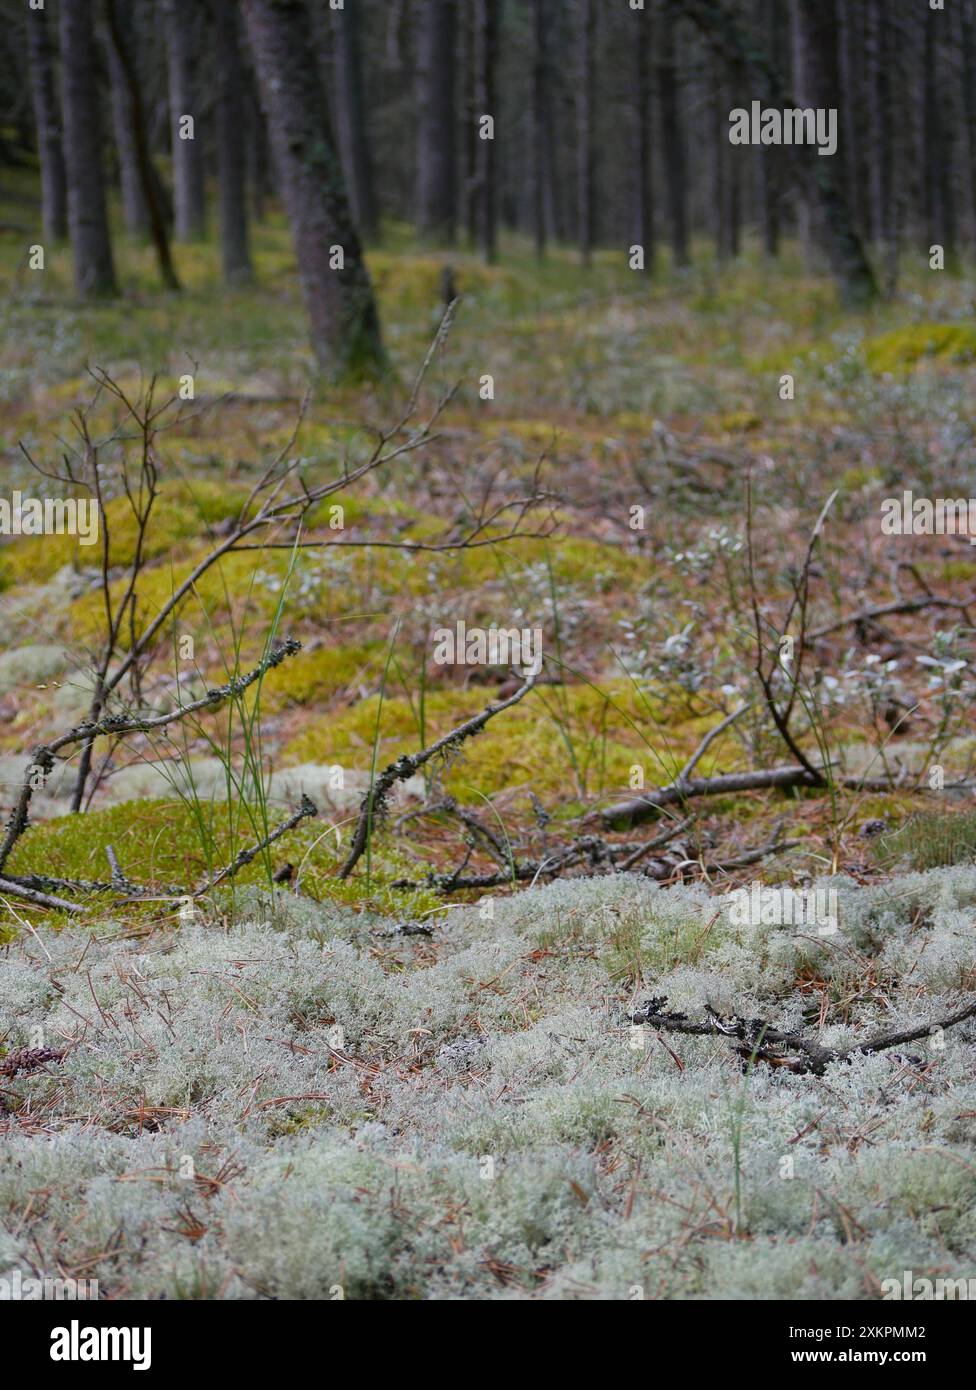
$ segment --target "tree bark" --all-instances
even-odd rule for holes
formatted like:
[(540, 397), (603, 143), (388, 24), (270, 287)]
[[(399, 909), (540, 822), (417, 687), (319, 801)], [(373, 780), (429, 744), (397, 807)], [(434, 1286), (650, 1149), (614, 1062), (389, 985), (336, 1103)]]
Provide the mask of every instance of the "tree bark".
[[(175, 230), (176, 240), (187, 242), (202, 239), (206, 231), (205, 208), (205, 177), (203, 139), (196, 54), (200, 43), (200, 14), (195, 0), (164, 0), (168, 57)], [(185, 117), (193, 118), (193, 138), (181, 138), (181, 124)]]
[[(877, 286), (860, 237), (846, 192), (842, 150), (831, 157), (822, 157), (813, 147), (801, 147), (805, 157), (801, 164), (807, 197), (819, 205), (831, 266), (840, 286), (843, 299), (849, 307), (864, 307), (876, 297)], [(839, 30), (837, 0), (797, 0), (799, 36), (804, 47), (812, 106), (837, 110), (843, 104), (840, 90), (837, 47)]]
[[(756, 198), (764, 252), (767, 257), (774, 258), (779, 255), (781, 224), (780, 216), (781, 184), (779, 154), (774, 148), (759, 145), (756, 150)], [(782, 58), (780, 43), (781, 34), (780, 15), (776, 0), (756, 0), (755, 16), (758, 33), (764, 37), (766, 50), (772, 67), (776, 68)], [(764, 84), (762, 95), (763, 104), (767, 105), (768, 92)]]
[(68, 236), (67, 190), (59, 105), (54, 72), (54, 63), (52, 21), (46, 10), (28, 10), (26, 15), (28, 55), (32, 101), (36, 126), (41, 179), (43, 233), (47, 241), (64, 241)]
[(961, 12), (961, 45), (963, 69), (962, 73), (966, 136), (966, 155), (965, 168), (970, 190), (971, 239), (976, 243), (976, 17), (974, 0), (963, 0)]
[(577, 0), (578, 15), (577, 124), (577, 234), (581, 261), (584, 267), (590, 267), (594, 237), (594, 156), (593, 113), (595, 89), (594, 39), (595, 27), (594, 0)]
[(83, 297), (115, 295), (117, 290), (106, 206), (100, 130), (96, 56), (89, 0), (61, 0), (60, 27), (63, 90), (64, 148), (68, 192), (69, 224), (73, 252), (75, 287)]
[(477, 135), (475, 151), (476, 165), (476, 220), (479, 244), (485, 261), (491, 263), (495, 261), (497, 237), (497, 197), (494, 129), (491, 138), (484, 138), (483, 117), (491, 117), (493, 122), (497, 120), (495, 77), (497, 49), (498, 0), (475, 0), (475, 96)]
[(955, 210), (952, 181), (952, 121), (943, 118), (943, 103), (946, 99), (939, 88), (939, 32), (947, 21), (946, 12), (925, 9), (924, 13), (923, 120), (923, 150), (924, 166), (922, 214), (929, 244), (943, 246), (947, 265), (955, 260), (956, 245)]
[[(312, 344), (320, 368), (336, 376), (361, 376), (385, 368), (376, 304), (349, 204), (318, 71), (305, 0), (241, 0), (286, 210), (290, 220), (305, 304), (310, 319)], [(336, 262), (341, 250), (342, 266)]]
[(427, 0), (420, 12), (417, 88), (419, 119), (417, 182), (417, 220), (420, 234), (430, 240), (447, 244), (454, 243), (456, 226), (455, 125), (455, 5), (449, 0)]
[(221, 248), (224, 280), (231, 285), (247, 283), (254, 277), (250, 254), (246, 189), (247, 85), (239, 46), (237, 6), (232, 0), (213, 0), (217, 86), (216, 124)]
[(160, 192), (161, 185), (151, 160), (140, 86), (132, 47), (128, 42), (117, 0), (105, 0), (110, 48), (126, 98), (124, 109), (129, 123), (128, 138), (142, 205), (145, 209), (163, 281), (170, 290), (180, 290), (180, 284), (171, 258)]
[(654, 274), (656, 258), (656, 237), (654, 215), (653, 176), (653, 140), (654, 132), (651, 69), (654, 36), (652, 11), (634, 11), (631, 23), (635, 25), (633, 67), (633, 110), (634, 114), (633, 159), (634, 168), (633, 241), (643, 248), (645, 269), (650, 274)]
[(536, 255), (540, 258), (544, 256), (547, 242), (555, 233), (555, 166), (551, 87), (552, 77), (550, 58), (552, 17), (548, 0), (533, 0), (533, 91), (532, 95), (533, 181), (533, 231)]
[(728, 141), (728, 104), (724, 87), (724, 72), (720, 56), (714, 52), (710, 55), (708, 72), (709, 100), (709, 122), (711, 126), (711, 152), (712, 156), (710, 202), (712, 227), (718, 265), (724, 264), (730, 257), (730, 240), (728, 180), (730, 172), (727, 159)]
[(686, 166), (684, 129), (681, 115), (674, 16), (665, 13), (659, 26), (659, 73), (658, 90), (661, 112), (661, 132), (663, 148), (665, 183), (669, 217), (672, 257), (675, 268), (685, 268), (690, 262), (688, 228)]
[[(135, 141), (135, 124), (129, 85), (118, 49), (109, 31), (106, 47), (107, 51), (112, 115), (124, 222), (126, 230), (132, 236), (144, 238), (149, 230), (149, 212), (144, 193)], [(123, 41), (129, 38), (130, 17), (124, 13), (116, 15), (117, 23), (126, 31)]]
[(362, 236), (368, 241), (375, 241), (380, 227), (373, 167), (367, 129), (363, 74), (360, 0), (349, 0), (342, 10), (333, 12), (335, 41), (333, 57), (336, 97), (336, 114), (341, 156), (354, 219)]

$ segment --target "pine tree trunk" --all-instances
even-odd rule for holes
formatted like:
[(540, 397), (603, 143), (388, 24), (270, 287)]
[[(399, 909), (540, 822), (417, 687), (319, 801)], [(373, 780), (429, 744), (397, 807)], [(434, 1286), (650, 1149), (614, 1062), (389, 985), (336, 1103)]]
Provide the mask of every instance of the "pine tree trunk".
[(673, 16), (665, 13), (659, 26), (659, 98), (661, 110), (661, 132), (663, 147), (665, 186), (667, 199), (673, 264), (678, 269), (690, 263), (688, 231), (686, 167), (684, 130), (680, 107), (680, 97), (677, 66), (677, 52)]
[(68, 236), (67, 191), (59, 106), (54, 69), (52, 20), (46, 10), (28, 10), (26, 15), (27, 43), (32, 101), (36, 126), (41, 178), (43, 232), (47, 241), (64, 241)]
[(594, 85), (594, 39), (595, 21), (594, 0), (577, 0), (578, 15), (577, 126), (577, 233), (581, 262), (585, 268), (591, 265), (594, 236), (594, 149), (593, 126)]
[(379, 226), (375, 180), (367, 131), (363, 73), (360, 0), (349, 0), (343, 9), (333, 12), (335, 40), (333, 58), (336, 95), (337, 126), (342, 160), (354, 218), (363, 238), (371, 242), (377, 237)]
[(290, 220), (305, 304), (310, 319), (312, 345), (320, 367), (335, 376), (361, 376), (385, 368), (377, 308), (350, 208), (318, 71), (305, 0), (241, 0), (285, 206)]
[[(837, 156), (823, 158), (815, 147), (801, 146), (795, 152), (795, 164), (806, 201), (818, 209), (832, 269), (844, 302), (851, 307), (863, 307), (877, 295), (877, 284), (851, 212)], [(810, 95), (799, 104), (836, 110), (839, 105), (837, 50), (838, 21), (836, 0), (793, 0), (796, 26), (796, 52), (802, 59)], [(788, 92), (781, 73), (774, 71), (740, 27), (736, 11), (723, 0), (681, 0), (684, 11), (712, 43), (719, 46), (731, 68), (754, 83), (768, 85), (774, 106), (784, 109), (796, 105), (795, 95)]]
[(451, 0), (426, 0), (419, 17), (417, 95), (419, 111), (418, 162), (417, 170), (418, 226), (421, 235), (432, 241), (453, 244), (456, 229), (455, 124), (454, 74), (455, 64), (455, 7)]
[(139, 77), (133, 53), (124, 24), (119, 0), (104, 0), (110, 49), (126, 94), (125, 111), (130, 123), (129, 140), (142, 202), (147, 212), (148, 222), (164, 284), (171, 290), (180, 290), (180, 285), (171, 258), (160, 193), (161, 184), (151, 162)]
[(533, 231), (536, 255), (541, 258), (545, 253), (547, 242), (556, 235), (555, 184), (555, 136), (553, 126), (552, 95), (553, 76), (551, 55), (553, 18), (550, 0), (533, 0), (533, 54), (532, 131), (533, 153), (532, 169), (533, 189)]
[[(778, 257), (780, 245), (780, 227), (781, 171), (779, 153), (774, 148), (760, 145), (756, 149), (756, 173), (755, 194), (764, 252), (768, 258)], [(755, 0), (755, 20), (757, 31), (764, 41), (764, 48), (774, 69), (782, 62), (781, 17), (776, 0)], [(761, 97), (764, 106), (768, 105), (768, 83), (764, 82)]]
[(485, 138), (487, 131), (482, 127), (486, 116), (497, 122), (495, 75), (497, 44), (498, 0), (475, 0), (475, 67), (476, 77), (475, 98), (477, 130), (476, 153), (477, 224), (478, 240), (485, 262), (492, 263), (496, 256), (497, 224), (497, 206), (495, 140)]
[(730, 251), (729, 245), (730, 229), (728, 218), (729, 214), (727, 149), (728, 145), (728, 106), (723, 88), (723, 72), (720, 58), (713, 52), (710, 57), (708, 76), (712, 163), (711, 172), (710, 206), (717, 261), (720, 266), (729, 259)]
[[(200, 43), (200, 14), (196, 0), (164, 0), (168, 57), (175, 230), (177, 240), (187, 242), (202, 239), (205, 234), (205, 170), (197, 56)], [(182, 128), (187, 116), (193, 119), (193, 138), (182, 138), (189, 132)]]
[(926, 10), (924, 14), (923, 121), (923, 150), (924, 166), (922, 214), (929, 244), (943, 246), (947, 266), (955, 260), (956, 241), (954, 193), (952, 183), (953, 151), (953, 122), (943, 116), (944, 97), (939, 84), (939, 35), (947, 20), (946, 12)]
[[(149, 230), (149, 211), (144, 195), (134, 134), (134, 124), (130, 92), (123, 65), (116, 47), (110, 36), (106, 46), (110, 84), (112, 118), (118, 162), (123, 218), (126, 230), (131, 236), (144, 239)], [(128, 31), (130, 18), (123, 10), (118, 16), (119, 23)]]
[(213, 0), (217, 89), (216, 123), (221, 247), (224, 279), (231, 284), (248, 283), (253, 276), (249, 245), (246, 185), (247, 86), (239, 47), (238, 6), (231, 0)]
[(976, 242), (976, 3), (972, 0), (962, 0), (961, 19), (961, 37), (963, 98), (965, 117), (965, 159), (964, 166), (970, 190), (970, 204), (969, 213), (971, 221), (970, 235), (972, 241)]
[(651, 76), (651, 61), (653, 49), (653, 14), (649, 11), (634, 11), (631, 23), (637, 27), (634, 37), (633, 100), (634, 122), (633, 149), (634, 179), (633, 242), (643, 247), (645, 269), (650, 275), (654, 273), (656, 258), (656, 237), (654, 217), (653, 176), (653, 99)]
[(69, 225), (73, 253), (75, 287), (82, 297), (115, 295), (117, 291), (106, 207), (97, 83), (97, 63), (89, 0), (60, 0), (60, 37), (62, 61), (62, 99), (64, 126), (64, 150), (68, 193)]

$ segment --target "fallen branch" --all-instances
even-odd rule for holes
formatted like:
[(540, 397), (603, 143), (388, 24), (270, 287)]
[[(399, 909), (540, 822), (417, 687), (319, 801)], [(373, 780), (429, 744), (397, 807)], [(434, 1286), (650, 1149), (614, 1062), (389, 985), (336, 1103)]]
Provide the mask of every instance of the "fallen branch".
[(342, 881), (348, 877), (366, 848), (376, 816), (382, 814), (389, 792), (397, 781), (406, 780), (434, 757), (452, 747), (458, 747), (467, 739), (478, 734), (493, 717), (518, 703), (534, 686), (536, 679), (534, 675), (528, 677), (515, 693), (503, 701), (495, 702), (473, 717), (416, 754), (404, 755), (385, 769), (373, 783), (363, 798), (358, 821), (349, 855), (337, 875)]
[(818, 640), (851, 626), (874, 621), (886, 616), (914, 613), (930, 608), (938, 608), (961, 611), (969, 621), (968, 609), (976, 603), (976, 593), (967, 598), (958, 600), (931, 595), (909, 600), (894, 601), (886, 604), (868, 608), (842, 618), (832, 623), (811, 631), (808, 635), (810, 640)]
[(903, 1030), (878, 1035), (863, 1043), (844, 1049), (828, 1048), (800, 1034), (782, 1032), (761, 1019), (748, 1019), (735, 1015), (726, 1019), (707, 1005), (707, 1019), (691, 1021), (685, 1013), (667, 1011), (667, 997), (651, 997), (627, 1015), (631, 1024), (646, 1024), (656, 1031), (696, 1036), (722, 1036), (737, 1040), (736, 1053), (748, 1062), (759, 1060), (775, 1067), (784, 1067), (793, 1073), (821, 1075), (830, 1063), (850, 1061), (855, 1055), (867, 1056), (921, 1039), (954, 1026), (976, 1016), (976, 1001), (940, 1020)]
[[(683, 784), (675, 782), (647, 791), (640, 796), (607, 808), (599, 813), (603, 827), (608, 830), (624, 830), (653, 819), (662, 809), (674, 804), (682, 804), (694, 798), (721, 795), (732, 792), (805, 787), (816, 789), (825, 787), (826, 768), (822, 777), (813, 779), (805, 768), (787, 766), (768, 770), (714, 775), (710, 778), (692, 779)], [(906, 781), (890, 776), (872, 778), (834, 775), (831, 779), (835, 787), (856, 791), (883, 792), (898, 790), (925, 790), (916, 783), (906, 786)], [(957, 782), (945, 784), (940, 795), (947, 791), (976, 791), (976, 782), (963, 779)]]
[(720, 774), (707, 778), (694, 778), (672, 782), (660, 788), (650, 789), (640, 796), (608, 808), (600, 813), (605, 829), (625, 829), (651, 819), (662, 809), (697, 797), (719, 795), (733, 792), (801, 786), (817, 787), (821, 781), (802, 767), (787, 766), (759, 771)]
[[(463, 877), (471, 855), (471, 847), (462, 864), (450, 873), (429, 872), (421, 882), (405, 879), (396, 880), (391, 886), (400, 889), (431, 888), (441, 892), (490, 889), (528, 880), (533, 885), (539, 877), (556, 878), (566, 870), (587, 861), (591, 870), (609, 873), (628, 872), (652, 851), (664, 847), (692, 823), (690, 817), (669, 827), (662, 835), (636, 846), (632, 843), (614, 844), (594, 835), (578, 837), (573, 843), (547, 855), (542, 860), (504, 861), (501, 871)], [(770, 855), (796, 846), (800, 841), (780, 841), (775, 834), (769, 841), (735, 859), (721, 862), (705, 863), (684, 857), (681, 850), (651, 862), (643, 871), (645, 876), (658, 880), (666, 880), (683, 875), (687, 867), (701, 868), (704, 874), (722, 872), (754, 864)]]
[(308, 796), (303, 794), (299, 808), (296, 812), (263, 839), (253, 846), (240, 852), (231, 864), (223, 868), (207, 882), (196, 889), (191, 896), (197, 897), (209, 891), (224, 881), (235, 876), (243, 868), (253, 861), (256, 857), (300, 823), (304, 819), (318, 816), (318, 808)]
[(83, 911), (81, 907), (66, 900), (10, 879), (0, 878), (0, 895), (6, 894), (41, 907), (77, 914)]

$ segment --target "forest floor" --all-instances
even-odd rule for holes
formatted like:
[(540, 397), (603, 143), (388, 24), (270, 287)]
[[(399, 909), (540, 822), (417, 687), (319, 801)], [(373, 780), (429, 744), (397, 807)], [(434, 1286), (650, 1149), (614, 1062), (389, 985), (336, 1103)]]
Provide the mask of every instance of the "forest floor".
[[(792, 247), (774, 268), (752, 253), (720, 269), (700, 247), (695, 270), (649, 278), (606, 251), (586, 273), (561, 249), (541, 263), (514, 241), (491, 268), (466, 254), (420, 251), (396, 225), (370, 257), (393, 368), (383, 384), (315, 390), (290, 447), (310, 375), (305, 326), (287, 233), (274, 218), (256, 230), (256, 286), (226, 291), (214, 244), (177, 248), (183, 294), (160, 291), (149, 249), (118, 242), (123, 300), (84, 308), (72, 301), (68, 252), (26, 270), (27, 189), (7, 179), (0, 209), (0, 441), (4, 490), (39, 491), (23, 452), (55, 464), (102, 367), (132, 393), (156, 372), (167, 391), (192, 374), (196, 407), (158, 440), (161, 495), (138, 592), (148, 619), (227, 525), (279, 448), (298, 456), (310, 486), (362, 458), (398, 416), (442, 315), (441, 271), (452, 264), (460, 301), (452, 331), (424, 384), (423, 404), (458, 383), (433, 439), (342, 492), (343, 531), (321, 507), (304, 533), (326, 547), (233, 555), (193, 590), (174, 635), (194, 638), (190, 663), (159, 657), (144, 692), (157, 704), (216, 686), (258, 660), (273, 628), (305, 645), (231, 713), (117, 748), (85, 816), (67, 816), (67, 781), (51, 777), (6, 872), (104, 879), (110, 844), (129, 878), (155, 886), (195, 883), (256, 838), (247, 785), (282, 817), (306, 789), (321, 809), (203, 905), (202, 925), (172, 901), (95, 907), (87, 926), (5, 899), (0, 1051), (29, 1045), (35, 1025), (66, 1058), (11, 1078), (1, 1094), (19, 1156), (0, 1163), (0, 1211), (13, 1216), (0, 1268), (38, 1245), (57, 1268), (87, 1269), (110, 1290), (198, 1296), (294, 1293), (569, 1295), (877, 1296), (879, 1278), (972, 1262), (972, 1022), (950, 1032), (938, 1057), (870, 1056), (810, 1078), (740, 1061), (719, 1038), (632, 1039), (625, 1011), (646, 994), (824, 1029), (833, 1046), (873, 1028), (940, 1017), (974, 988), (972, 870), (976, 825), (962, 797), (930, 790), (935, 767), (948, 784), (971, 776), (975, 553), (964, 537), (883, 535), (884, 498), (974, 496), (976, 278), (907, 263), (900, 296), (864, 316), (842, 315), (827, 276), (804, 271)], [(606, 870), (608, 847), (659, 835), (661, 825), (608, 831), (600, 813), (677, 775), (708, 732), (743, 701), (749, 708), (701, 753), (695, 775), (762, 769), (792, 761), (757, 692), (753, 584), (770, 632), (785, 616), (818, 513), (836, 492), (810, 571), (810, 643), (795, 736), (847, 778), (847, 786), (725, 794), (673, 809), (669, 844), (625, 874), (552, 883), (518, 895), (440, 892), (430, 874), (491, 875), (582, 843), (572, 874)], [(84, 716), (102, 615), (99, 561), (69, 537), (15, 538), (0, 548), (0, 780), (10, 802), (30, 748)], [(508, 670), (434, 664), (433, 629), (467, 625), (541, 628), (546, 662), (538, 686), (474, 738), (406, 784), (353, 875), (336, 879), (369, 772), (428, 744), (513, 687)], [(835, 942), (744, 938), (712, 895), (747, 881), (801, 886), (829, 875), (847, 903)], [(457, 536), (490, 507), (542, 486), (551, 498), (537, 520), (552, 534), (451, 551), (407, 548)], [(261, 880), (290, 864), (303, 896), (254, 897)], [(942, 603), (847, 624), (868, 607)], [(116, 421), (103, 393), (89, 415), (106, 436)], [(116, 498), (116, 565), (133, 539)], [(310, 1259), (305, 1238), (314, 1214), (322, 1245)], [(258, 714), (258, 764), (243, 729)], [(421, 921), (433, 935), (386, 935)], [(857, 786), (891, 772), (890, 788)]]

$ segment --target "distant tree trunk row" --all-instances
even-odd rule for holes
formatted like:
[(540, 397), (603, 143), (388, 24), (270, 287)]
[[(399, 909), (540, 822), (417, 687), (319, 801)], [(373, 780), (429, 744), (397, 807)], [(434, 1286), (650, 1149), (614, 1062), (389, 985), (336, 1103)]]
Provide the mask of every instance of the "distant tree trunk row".
[[(951, 0), (942, 11), (914, 0), (572, 0), (348, 0), (337, 10), (323, 0), (61, 0), (34, 11), (18, 3), (14, 29), (23, 35), (30, 82), (18, 84), (15, 61), (0, 66), (0, 161), (28, 146), (39, 167), (44, 237), (71, 240), (78, 292), (109, 295), (117, 290), (106, 195), (116, 193), (125, 234), (154, 244), (164, 284), (179, 284), (170, 245), (206, 238), (210, 195), (226, 284), (244, 284), (255, 275), (251, 231), (277, 194), (290, 221), (320, 360), (361, 363), (373, 356), (379, 333), (360, 251), (395, 221), (411, 221), (429, 246), (476, 248), (488, 263), (507, 253), (509, 236), (525, 236), (540, 259), (558, 242), (575, 247), (584, 268), (606, 251), (623, 258), (638, 244), (649, 275), (667, 261), (679, 271), (705, 258), (721, 270), (753, 243), (772, 261), (788, 238), (798, 239), (810, 268), (829, 267), (846, 302), (855, 307), (896, 288), (900, 264), (942, 247), (948, 265), (976, 248), (976, 0)], [(838, 111), (838, 148), (827, 158), (808, 146), (736, 145), (729, 140), (730, 112), (753, 104), (780, 110), (797, 106)], [(341, 248), (343, 264), (324, 270), (325, 246)], [(334, 319), (353, 337), (340, 352)], [(293, 92), (311, 103), (302, 119)]]

